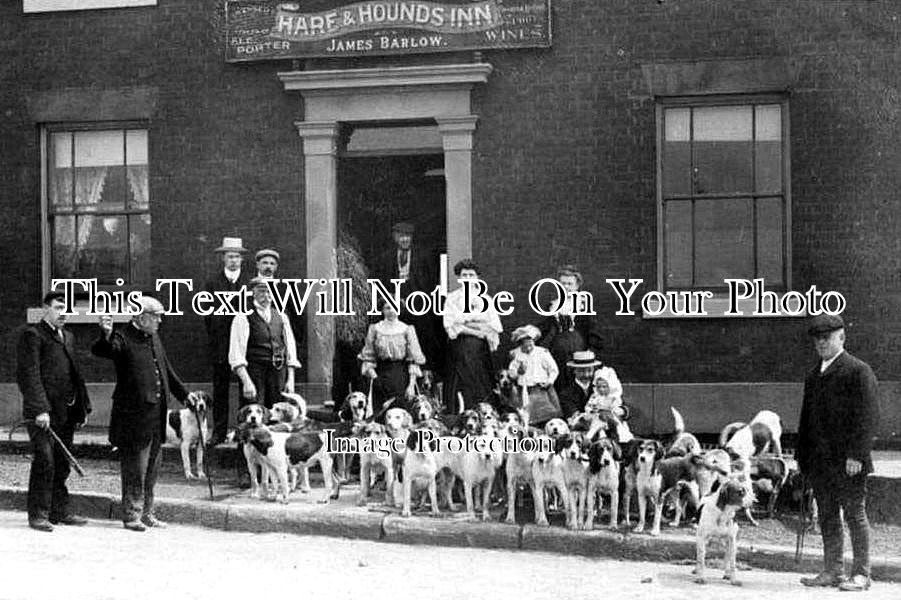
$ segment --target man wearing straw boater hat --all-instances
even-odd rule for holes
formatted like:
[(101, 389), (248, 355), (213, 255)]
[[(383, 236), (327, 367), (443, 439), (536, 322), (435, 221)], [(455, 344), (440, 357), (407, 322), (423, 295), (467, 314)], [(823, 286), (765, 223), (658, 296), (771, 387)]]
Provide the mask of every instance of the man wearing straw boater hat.
[[(233, 315), (209, 315), (204, 318), (208, 341), (208, 348), (213, 370), (212, 374), (213, 390), (213, 414), (214, 424), (211, 445), (216, 445), (224, 442), (227, 434), (230, 409), (230, 390), (233, 374), (228, 361), (229, 339)], [(212, 277), (205, 282), (204, 290), (212, 293), (219, 291), (237, 292), (247, 283), (246, 273), (242, 268), (243, 256), (247, 251), (243, 246), (241, 238), (231, 237), (223, 237), (222, 245), (212, 251), (221, 256), (222, 265)], [(237, 310), (238, 302), (233, 300), (232, 308)]]
[(567, 367), (572, 370), (573, 376), (563, 387), (559, 393), (559, 397), (563, 418), (567, 419), (574, 414), (583, 410), (593, 391), (593, 378), (595, 370), (601, 367), (602, 363), (591, 350), (575, 351), (571, 360), (566, 363)]

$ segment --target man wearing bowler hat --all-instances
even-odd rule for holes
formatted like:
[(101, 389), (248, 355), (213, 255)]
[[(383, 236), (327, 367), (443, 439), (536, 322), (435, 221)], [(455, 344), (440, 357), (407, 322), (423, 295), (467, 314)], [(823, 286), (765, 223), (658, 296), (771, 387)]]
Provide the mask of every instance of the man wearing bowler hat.
[(100, 317), (101, 335), (91, 348), (94, 355), (114, 361), (116, 373), (116, 385), (112, 395), (112, 404), (109, 431), (109, 442), (119, 450), (121, 475), (123, 520), (125, 528), (134, 531), (144, 531), (146, 527), (164, 528), (166, 524), (155, 517), (154, 510), (154, 489), (162, 458), (161, 445), (165, 440), (167, 402), (170, 395), (187, 406), (192, 406), (195, 401), (195, 393), (189, 393), (169, 362), (157, 332), (164, 312), (162, 304), (152, 297), (143, 296), (138, 300), (142, 310), (133, 316), (130, 323), (114, 331), (112, 317), (105, 315)]
[[(208, 315), (204, 319), (208, 340), (208, 348), (213, 369), (212, 375), (213, 389), (213, 412), (214, 424), (211, 445), (216, 445), (224, 442), (227, 432), (230, 409), (229, 402), (230, 388), (233, 376), (228, 360), (229, 340), (233, 315)], [(242, 266), (243, 256), (247, 251), (243, 246), (241, 238), (224, 237), (222, 245), (213, 251), (221, 256), (222, 263), (221, 268), (205, 283), (204, 290), (212, 293), (218, 291), (237, 292), (246, 284), (247, 278)], [(232, 309), (236, 311), (239, 303), (233, 299)]]
[[(816, 576), (802, 578), (800, 583), (810, 587), (837, 587), (845, 591), (863, 591), (870, 587), (869, 528), (865, 507), (868, 474), (873, 470), (871, 451), (878, 421), (877, 380), (869, 365), (844, 350), (845, 326), (841, 316), (822, 314), (810, 320), (808, 331), (821, 361), (806, 375), (798, 435), (796, 459), (801, 472), (811, 484), (818, 507), (824, 550), (824, 570)], [(844, 579), (842, 511), (849, 530), (852, 544), (853, 560), (850, 578)]]

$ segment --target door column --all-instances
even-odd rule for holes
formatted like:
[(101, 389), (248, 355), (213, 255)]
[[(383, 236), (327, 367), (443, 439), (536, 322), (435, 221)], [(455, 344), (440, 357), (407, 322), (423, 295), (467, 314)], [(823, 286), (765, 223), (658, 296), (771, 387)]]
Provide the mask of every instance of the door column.
[(472, 257), (472, 151), (473, 135), (478, 118), (474, 115), (462, 115), (458, 116), (440, 116), (435, 119), (442, 137), (444, 152), (444, 168), (446, 183), (446, 214), (449, 274), (448, 289), (453, 289), (457, 286), (453, 280), (452, 267), (460, 260)]
[[(294, 122), (303, 141), (305, 187), (306, 274), (306, 278), (332, 279), (337, 277), (337, 214), (336, 159), (339, 124), (334, 121)], [(332, 368), (335, 351), (335, 317), (316, 315), (315, 304), (306, 306), (307, 333), (306, 337), (307, 353), (306, 359), (307, 379), (317, 397), (313, 399), (316, 404), (329, 399), (332, 382)]]

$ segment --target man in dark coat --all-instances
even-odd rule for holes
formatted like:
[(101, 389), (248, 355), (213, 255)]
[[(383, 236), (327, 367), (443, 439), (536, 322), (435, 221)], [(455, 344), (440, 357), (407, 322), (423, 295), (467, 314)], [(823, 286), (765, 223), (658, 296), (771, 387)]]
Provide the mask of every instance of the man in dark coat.
[[(230, 331), (233, 315), (211, 315), (204, 317), (208, 340), (208, 349), (213, 369), (212, 377), (213, 387), (213, 412), (214, 424), (211, 445), (218, 445), (226, 440), (230, 410), (229, 398), (233, 373), (228, 361)], [(246, 284), (247, 278), (241, 268), (243, 255), (247, 251), (243, 248), (241, 238), (224, 237), (222, 245), (213, 251), (221, 254), (223, 267), (205, 283), (204, 290), (210, 292), (222, 291), (237, 292)], [(237, 302), (233, 302), (233, 308), (237, 310)]]
[[(401, 297), (404, 302), (412, 292), (419, 291), (430, 294), (438, 284), (438, 273), (437, 258), (423, 246), (414, 245), (415, 226), (407, 222), (398, 222), (392, 228), (393, 245), (378, 257), (371, 271), (371, 277), (379, 279), (390, 293), (394, 289), (391, 279), (402, 279)], [(426, 368), (439, 374), (443, 373), (446, 353), (446, 336), (439, 316), (430, 311), (418, 316), (403, 311), (399, 316), (403, 321), (413, 326), (426, 359)]]
[[(822, 361), (806, 375), (796, 457), (800, 471), (810, 482), (817, 502), (824, 547), (824, 571), (814, 577), (801, 578), (805, 586), (837, 587), (847, 591), (867, 590), (870, 584), (869, 527), (865, 507), (867, 476), (873, 469), (871, 451), (878, 421), (877, 381), (870, 367), (844, 350), (845, 332), (841, 316), (820, 315), (813, 318), (808, 331)], [(846, 581), (843, 576), (843, 531), (840, 509), (849, 528), (853, 552), (852, 576)]]
[(599, 368), (602, 364), (591, 350), (575, 351), (570, 361), (566, 362), (566, 367), (574, 374), (558, 393), (563, 418), (567, 419), (577, 412), (583, 411), (586, 403), (593, 393), (593, 376), (595, 369)]
[(171, 395), (187, 406), (193, 405), (194, 395), (189, 393), (169, 363), (157, 332), (164, 310), (163, 306), (154, 298), (142, 295), (140, 302), (142, 310), (124, 327), (114, 332), (111, 317), (101, 316), (101, 336), (92, 347), (92, 352), (99, 357), (111, 359), (115, 365), (117, 382), (114, 390), (108, 441), (119, 450), (122, 485), (123, 522), (126, 528), (135, 531), (144, 531), (146, 527), (166, 527), (154, 514), (154, 489), (161, 460), (160, 446), (165, 440), (167, 401)]
[(35, 421), (27, 425), (33, 456), (29, 481), (27, 505), (29, 525), (39, 531), (53, 531), (53, 524), (84, 525), (87, 520), (69, 511), (66, 481), (71, 469), (62, 448), (53, 440), (49, 430), (53, 430), (67, 447), (71, 450), (75, 429), (84, 424), (91, 408), (84, 382), (72, 357), (73, 347), (73, 335), (64, 329), (66, 316), (61, 314), (65, 307), (65, 295), (60, 292), (49, 292), (43, 299), (44, 316), (40, 322), (25, 329), (20, 337), (17, 349), (17, 382), (23, 398), (24, 419)]

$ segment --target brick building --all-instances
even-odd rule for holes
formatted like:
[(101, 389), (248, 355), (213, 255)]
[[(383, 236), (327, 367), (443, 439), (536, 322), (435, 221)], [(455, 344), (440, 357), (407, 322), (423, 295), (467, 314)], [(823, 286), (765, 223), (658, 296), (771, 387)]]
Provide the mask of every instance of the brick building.
[[(503, 320), (505, 331), (538, 318), (526, 303), (528, 288), (562, 262), (579, 264), (593, 298), (605, 344), (604, 358), (627, 384), (626, 400), (639, 407), (639, 430), (665, 430), (669, 403), (684, 408), (691, 429), (712, 431), (765, 405), (781, 411), (791, 431), (796, 424), (802, 374), (816, 360), (799, 317), (716, 317), (722, 302), (710, 300), (707, 317), (617, 316), (617, 297), (605, 278), (641, 278), (638, 295), (653, 290), (711, 290), (721, 295), (724, 278), (765, 278), (769, 290), (837, 290), (847, 300), (848, 349), (871, 364), (882, 383), (884, 438), (901, 432), (901, 409), (895, 408), (901, 371), (901, 258), (898, 190), (901, 185), (901, 7), (892, 1), (762, 0), (572, 0), (552, 2), (549, 47), (396, 53), (227, 61), (242, 40), (227, 40), (224, 2), (217, 0), (26, 0), (0, 4), (0, 33), (4, 58), (0, 76), (0, 241), (6, 282), (0, 292), (0, 386), (5, 421), (16, 420), (19, 404), (14, 382), (15, 333), (52, 278), (92, 274), (111, 284), (121, 272), (127, 289), (151, 290), (155, 278), (191, 278), (198, 284), (219, 266), (212, 250), (225, 234), (242, 237), (247, 248), (276, 247), (282, 252), (280, 276), (335, 276), (334, 247), (342, 230), (354, 234), (365, 256), (387, 241), (393, 219), (412, 219), (435, 253), (446, 249), (451, 261), (472, 254), (493, 289), (513, 292), (517, 310)], [(186, 381), (208, 381), (201, 318), (188, 314), (166, 319), (163, 336)], [(304, 374), (310, 397), (324, 398), (331, 380), (334, 321), (309, 317)], [(113, 370), (86, 352), (95, 333), (94, 318), (72, 321), (86, 371), (101, 405)], [(352, 3), (324, 0), (303, 3), (304, 12), (325, 11)]]

